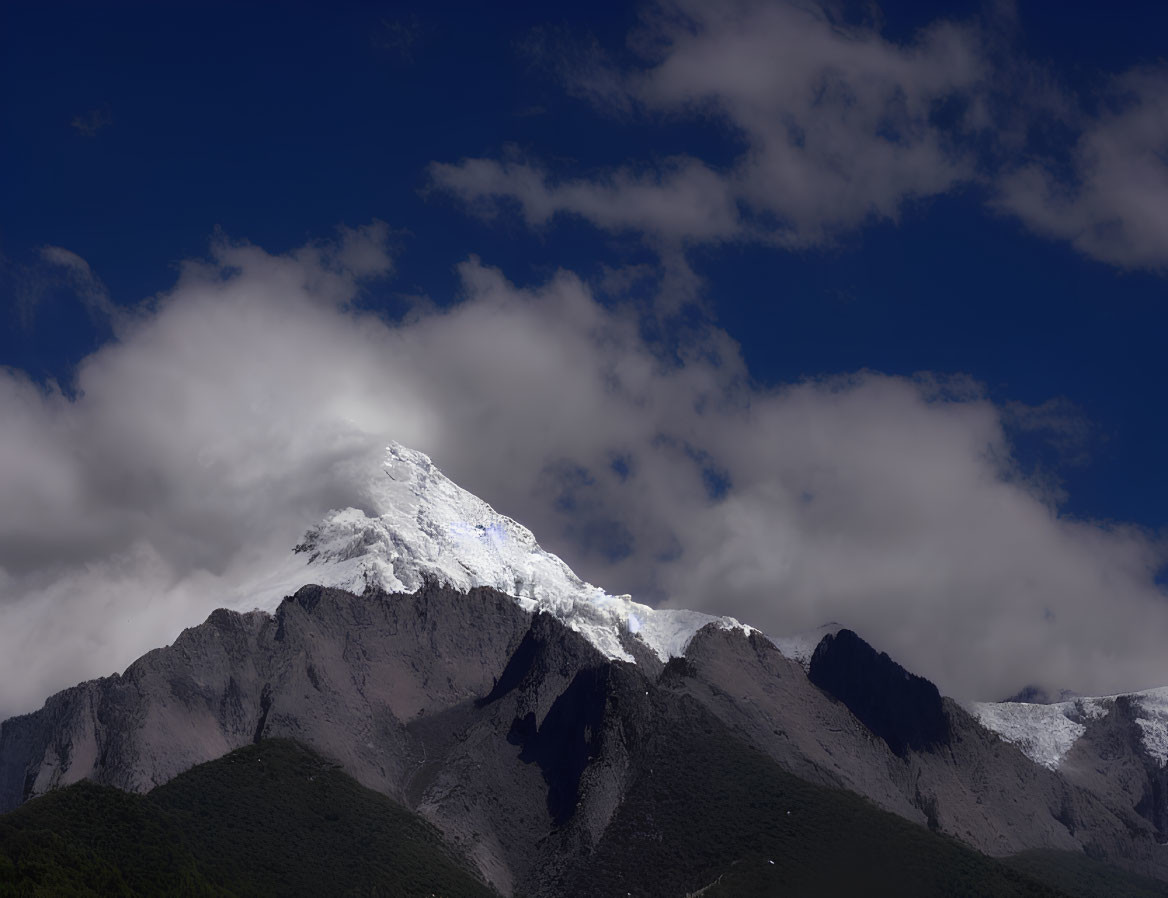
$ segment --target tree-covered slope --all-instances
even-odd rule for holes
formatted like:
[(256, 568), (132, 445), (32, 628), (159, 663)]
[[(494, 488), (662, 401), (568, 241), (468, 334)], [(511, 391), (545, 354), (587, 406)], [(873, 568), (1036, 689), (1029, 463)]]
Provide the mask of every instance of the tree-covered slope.
[(356, 783), (333, 764), (297, 744), (282, 740), (267, 740), (195, 768), (142, 797), (86, 782), (57, 790), (0, 818), (0, 896), (142, 895), (215, 896), (449, 896), (453, 898), (488, 898), (496, 893), (478, 881), (429, 823), (391, 800)]
[[(476, 879), (430, 824), (378, 793), (363, 788), (334, 765), (292, 741), (267, 740), (195, 768), (144, 797), (85, 782), (52, 792), (0, 818), (0, 896), (186, 896), (190, 898), (314, 895), (488, 897), (496, 894)], [(1129, 875), (1079, 855), (1048, 853), (999, 862), (878, 808), (852, 793), (816, 786), (785, 773), (770, 759), (736, 740), (691, 701), (670, 708), (670, 726), (648, 735), (629, 790), (598, 845), (574, 859), (554, 882), (542, 883), (541, 895), (676, 898), (699, 893), (706, 898), (767, 898), (780, 895), (1027, 896), (1163, 895), (1162, 884)]]
[(1058, 887), (1074, 898), (1114, 898), (1119, 895), (1128, 898), (1168, 898), (1168, 883), (1129, 872), (1106, 862), (1081, 853), (1046, 850), (1032, 850), (1003, 859), (1008, 866)]

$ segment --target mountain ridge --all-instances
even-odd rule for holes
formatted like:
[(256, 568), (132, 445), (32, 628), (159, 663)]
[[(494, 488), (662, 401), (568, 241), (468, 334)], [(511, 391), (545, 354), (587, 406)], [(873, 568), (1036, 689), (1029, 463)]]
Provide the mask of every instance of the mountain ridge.
[[(677, 702), (692, 702), (735, 737), (802, 780), (859, 793), (888, 811), (998, 856), (1034, 847), (1095, 852), (1138, 872), (1168, 877), (1167, 857), (1156, 841), (1156, 813), (1138, 813), (1139, 796), (1093, 791), (1033, 763), (946, 698), (941, 707), (953, 735), (945, 746), (908, 746), (901, 754), (759, 633), (708, 625), (694, 635), (686, 655), (661, 665), (652, 654), (639, 664), (606, 658), (587, 638), (548, 613), (526, 611), (509, 597), (483, 586), (464, 593), (431, 581), (413, 594), (353, 593), (311, 585), (284, 601), (274, 616), (218, 611), (167, 648), (146, 654), (122, 676), (90, 682), (54, 697), (42, 711), (0, 724), (0, 805), (7, 809), (39, 793), (84, 778), (143, 793), (195, 765), (268, 737), (294, 738), (335, 759), (359, 782), (416, 810), (441, 830), (501, 893), (518, 894), (540, 876), (552, 876), (564, 861), (593, 851), (624, 802), (655, 728)], [(853, 651), (878, 655), (857, 637)]]

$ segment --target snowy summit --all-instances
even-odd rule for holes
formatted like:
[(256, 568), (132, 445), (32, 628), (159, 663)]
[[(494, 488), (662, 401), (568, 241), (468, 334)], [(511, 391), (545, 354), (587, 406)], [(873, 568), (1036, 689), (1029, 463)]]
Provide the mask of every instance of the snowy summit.
[(662, 661), (682, 654), (693, 635), (707, 624), (751, 630), (733, 618), (675, 609), (654, 609), (623, 595), (615, 596), (582, 580), (559, 557), (540, 548), (531, 531), (449, 480), (425, 454), (394, 443), (387, 448), (383, 464), (372, 475), (365, 491), (369, 509), (349, 507), (330, 512), (323, 521), (311, 528), (282, 566), (249, 598), (268, 612), (299, 587), (310, 583), (340, 588), (359, 594), (371, 588), (391, 592), (414, 592), (428, 577), (462, 590), (485, 585), (512, 596), (525, 610), (548, 612), (582, 635), (610, 659), (634, 661), (624, 643), (629, 637), (643, 641)]

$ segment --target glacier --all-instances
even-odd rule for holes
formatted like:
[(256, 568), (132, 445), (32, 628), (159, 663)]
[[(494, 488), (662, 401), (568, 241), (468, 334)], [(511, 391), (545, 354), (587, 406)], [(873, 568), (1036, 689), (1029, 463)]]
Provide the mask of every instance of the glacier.
[(971, 702), (966, 707), (982, 725), (1007, 741), (1015, 744), (1032, 760), (1052, 770), (1058, 769), (1066, 755), (1086, 730), (1085, 721), (1106, 716), (1117, 699), (1123, 697), (1131, 701), (1138, 713), (1135, 722), (1139, 726), (1145, 751), (1162, 766), (1168, 765), (1168, 686), (1132, 693), (1082, 698), (1051, 704), (1041, 704), (1018, 702)]

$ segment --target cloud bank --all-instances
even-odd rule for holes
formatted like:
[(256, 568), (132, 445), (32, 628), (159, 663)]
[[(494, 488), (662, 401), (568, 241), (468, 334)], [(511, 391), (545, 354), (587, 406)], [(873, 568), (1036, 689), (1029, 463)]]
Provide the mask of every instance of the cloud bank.
[(873, 24), (848, 24), (827, 5), (797, 2), (666, 0), (646, 8), (640, 28), (628, 37), (636, 61), (618, 65), (596, 49), (566, 54), (571, 64), (556, 63), (568, 91), (591, 101), (600, 113), (623, 116), (647, 127), (663, 121), (715, 124), (738, 149), (729, 165), (687, 154), (632, 162), (587, 178), (556, 176), (535, 160), (475, 158), (431, 164), (432, 182), (484, 215), (514, 205), (530, 227), (544, 226), (560, 215), (576, 216), (608, 231), (641, 233), (654, 243), (686, 246), (744, 240), (792, 248), (825, 245), (870, 222), (899, 219), (906, 207), (949, 192), (972, 191), (993, 210), (1012, 216), (1038, 234), (1068, 242), (1091, 258), (1114, 265), (1163, 272), (1168, 264), (1168, 68), (1161, 66), (1116, 75), (1092, 97), (1075, 97), (1038, 62), (1020, 57), (1008, 15), (1005, 21), (935, 21), (904, 42), (889, 41)]
[(1060, 517), (1052, 491), (1020, 470), (1011, 452), (1010, 421), (1065, 430), (1053, 408), (995, 407), (968, 381), (870, 373), (764, 389), (753, 384), (732, 339), (714, 326), (702, 327), (669, 353), (644, 337), (643, 308), (599, 303), (586, 283), (568, 271), (524, 290), (472, 257), (460, 267), (463, 299), (442, 311), (428, 306), (394, 322), (360, 310), (362, 285), (392, 269), (380, 224), (283, 256), (220, 240), (208, 260), (188, 262), (172, 290), (118, 319), (117, 338), (81, 362), (69, 393), (6, 369), (0, 379), (0, 716), (31, 709), (53, 690), (119, 669), (220, 605), (248, 605), (240, 586), (283, 556), (328, 509), (357, 503), (353, 470), (376, 459), (389, 438), (428, 452), (453, 479), (532, 528), (542, 542), (592, 582), (657, 603), (732, 614), (777, 636), (840, 620), (958, 697), (997, 698), (1029, 683), (1100, 693), (1168, 683), (1161, 636), (1168, 626), (1168, 598), (1153, 578), (1167, 558), (1164, 543), (1135, 528)]

